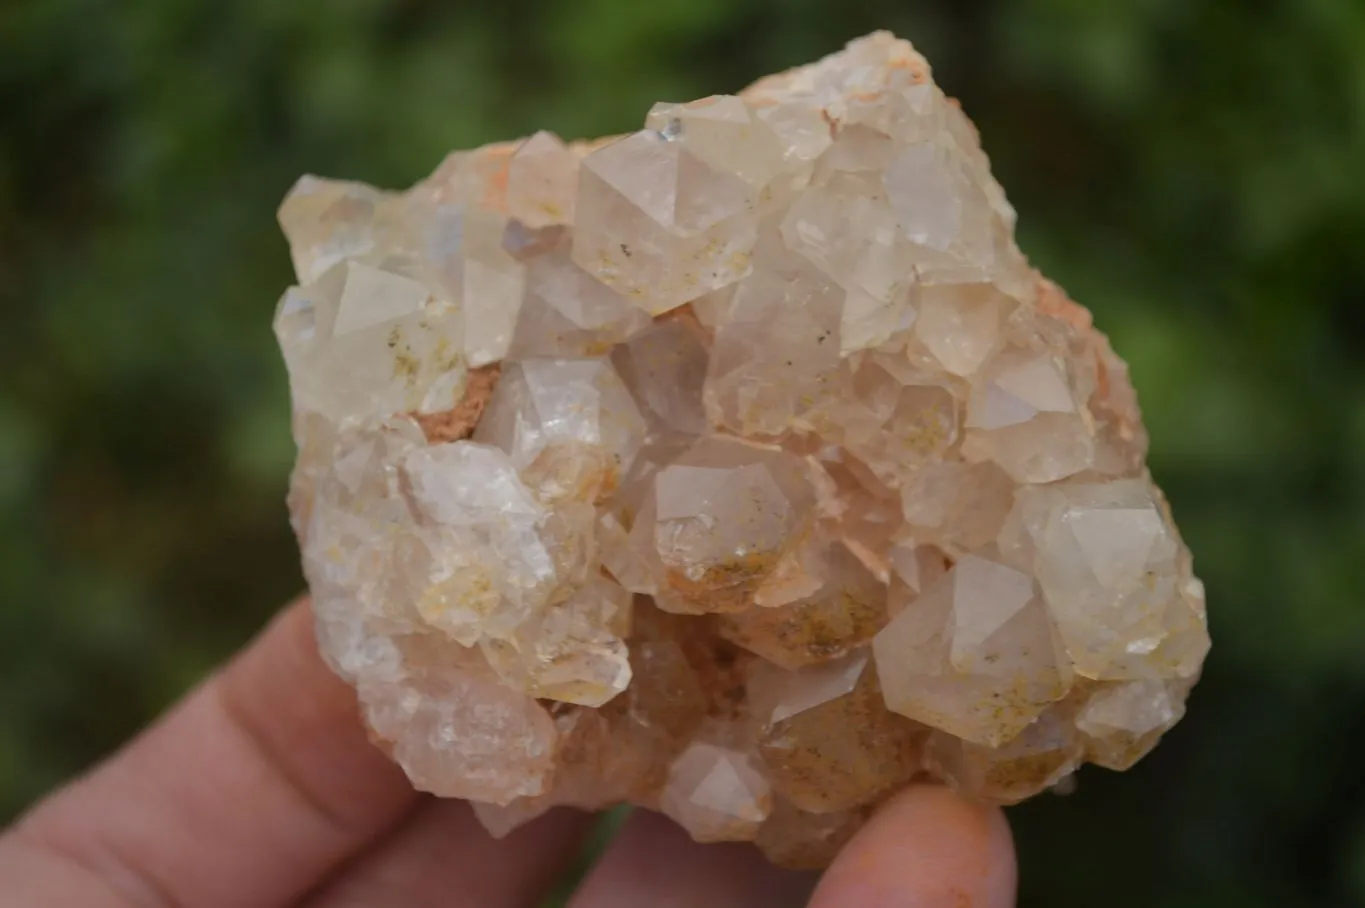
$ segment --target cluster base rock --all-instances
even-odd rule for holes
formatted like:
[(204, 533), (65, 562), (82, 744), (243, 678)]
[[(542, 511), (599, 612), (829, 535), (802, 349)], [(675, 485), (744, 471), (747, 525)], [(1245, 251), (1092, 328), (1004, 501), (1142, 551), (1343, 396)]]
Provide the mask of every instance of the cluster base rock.
[(1144, 468), (1147, 440), (1126, 368), (1080, 306), (1031, 268), (1014, 243), (1015, 214), (992, 175), (973, 126), (908, 43), (879, 32), (813, 65), (766, 78), (739, 94), (653, 107), (641, 131), (603, 141), (566, 143), (550, 133), (450, 155), (430, 177), (404, 193), (306, 176), (280, 209), (298, 276), (274, 322), (290, 374), (299, 457), (289, 498), (326, 659), (356, 687), (367, 726), (420, 790), (471, 801), (486, 827), (501, 835), (558, 804), (593, 810), (628, 802), (668, 813), (700, 841), (752, 840), (779, 865), (821, 867), (884, 799), (916, 778), (938, 779), (979, 800), (1011, 804), (1059, 783), (1086, 761), (1121, 770), (1133, 764), (1179, 719), (1208, 647), (1203, 591), (1162, 496)]

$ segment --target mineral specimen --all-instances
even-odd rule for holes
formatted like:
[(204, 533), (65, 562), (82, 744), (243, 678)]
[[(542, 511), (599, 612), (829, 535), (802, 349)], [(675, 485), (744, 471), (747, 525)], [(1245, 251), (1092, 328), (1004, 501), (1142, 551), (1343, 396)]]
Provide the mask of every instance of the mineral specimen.
[(626, 801), (667, 812), (700, 840), (754, 840), (777, 863), (821, 866), (888, 794), (915, 778), (938, 778), (977, 799), (1013, 803), (1060, 782), (1086, 760), (1120, 770), (1133, 764), (1179, 719), (1208, 647), (1202, 587), (1144, 462), (1147, 441), (1126, 369), (1084, 311), (1030, 267), (1013, 242), (1014, 217), (969, 122), (909, 44), (879, 32), (816, 64), (764, 79), (741, 94), (654, 107), (639, 133), (571, 145), (550, 134), (451, 155), (431, 177), (403, 194), (306, 176), (280, 210), (299, 278), (279, 306), (275, 327), (290, 373), (300, 454), (290, 499), (326, 659), (357, 687), (368, 726), (421, 790), (472, 800), (487, 827), (500, 834), (558, 804), (593, 810)]

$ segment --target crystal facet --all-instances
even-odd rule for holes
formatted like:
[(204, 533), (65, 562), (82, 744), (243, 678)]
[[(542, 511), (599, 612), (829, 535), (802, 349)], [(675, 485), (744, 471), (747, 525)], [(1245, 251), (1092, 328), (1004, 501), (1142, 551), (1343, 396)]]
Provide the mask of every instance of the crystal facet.
[(914, 778), (936, 778), (979, 800), (1011, 804), (1065, 780), (1083, 761), (1125, 770), (1180, 719), (1209, 647), (1202, 585), (1145, 462), (1147, 439), (1127, 369), (1081, 307), (1030, 267), (1013, 241), (1015, 217), (967, 119), (909, 44), (878, 32), (815, 64), (767, 78), (738, 95), (655, 105), (640, 132), (594, 143), (566, 143), (550, 133), (449, 156), (431, 177), (402, 194), (305, 176), (280, 208), (299, 283), (280, 300), (274, 325), (289, 370), (299, 456), (289, 495), (325, 659), (357, 689), (372, 736), (424, 791), (471, 800), (485, 827), (500, 836), (560, 804), (593, 811), (624, 802), (664, 811), (702, 841), (753, 840), (775, 863), (822, 867), (887, 796)]

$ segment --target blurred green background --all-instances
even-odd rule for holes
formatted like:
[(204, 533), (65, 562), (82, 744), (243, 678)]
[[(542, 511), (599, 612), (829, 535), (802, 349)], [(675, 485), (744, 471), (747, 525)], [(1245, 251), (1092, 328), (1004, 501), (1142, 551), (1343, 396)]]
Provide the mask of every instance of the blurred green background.
[(1337, 906), (1365, 903), (1365, 244), (1365, 4), (1351, 0), (957, 0), (939, 3), (886, 0), (503, 0), (479, 4), (410, 0), (139, 0), (8, 0), (0, 6), (0, 821), (115, 746), (237, 645), (302, 584), (282, 502), (291, 453), (285, 380), (268, 324), (290, 272), (272, 211), (304, 170), (403, 187), (431, 170), (446, 150), (551, 127), (570, 137), (632, 129), (652, 101), (734, 90), (762, 73), (810, 60), (877, 26), (912, 37), (980, 126), (997, 172), (1019, 210), (1024, 250), (1093, 310), (1132, 365), (1153, 437), (1152, 468), (1168, 493), (1208, 586), (1215, 648), (1189, 717), (1146, 762), (1124, 777), (1087, 769), (1071, 797), (1047, 797), (1015, 810), (1026, 906)]

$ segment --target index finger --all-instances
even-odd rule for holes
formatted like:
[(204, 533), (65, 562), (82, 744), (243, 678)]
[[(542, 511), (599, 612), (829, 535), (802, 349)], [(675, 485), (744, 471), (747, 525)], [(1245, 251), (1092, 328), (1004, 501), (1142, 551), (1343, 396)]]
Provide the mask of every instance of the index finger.
[(282, 905), (292, 901), (398, 821), (418, 798), (399, 769), (368, 741), (359, 718), (354, 692), (325, 666), (318, 654), (306, 601), (284, 610), (251, 646), (111, 760), (41, 804), (0, 840), (0, 871), (27, 876), (27, 891), (43, 892), (34, 875), (64, 870), (63, 887), (87, 885), (88, 897), (72, 903), (209, 908)]
[(817, 889), (809, 908), (890, 908), (895, 905), (919, 908), (1009, 908), (1015, 904), (1016, 868), (1012, 839), (1002, 811), (997, 808), (970, 804), (940, 786), (917, 785), (899, 794), (863, 827), (829, 868)]

